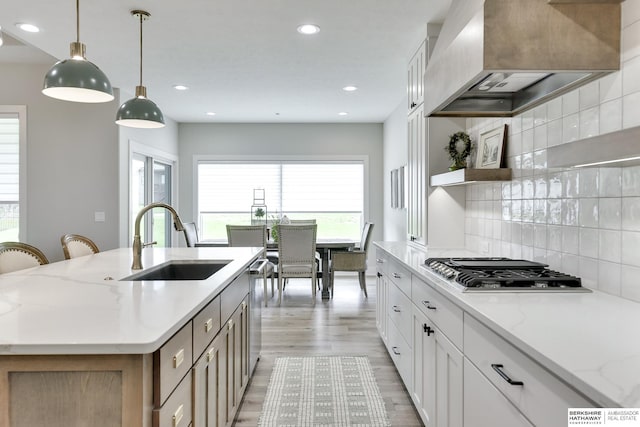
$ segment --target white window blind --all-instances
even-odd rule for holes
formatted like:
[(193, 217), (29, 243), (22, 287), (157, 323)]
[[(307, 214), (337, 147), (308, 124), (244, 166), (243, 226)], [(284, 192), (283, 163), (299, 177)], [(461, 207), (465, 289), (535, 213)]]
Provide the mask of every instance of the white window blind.
[(19, 202), (19, 121), (17, 116), (10, 117), (10, 115), (0, 115), (0, 201), (5, 203), (8, 202)]

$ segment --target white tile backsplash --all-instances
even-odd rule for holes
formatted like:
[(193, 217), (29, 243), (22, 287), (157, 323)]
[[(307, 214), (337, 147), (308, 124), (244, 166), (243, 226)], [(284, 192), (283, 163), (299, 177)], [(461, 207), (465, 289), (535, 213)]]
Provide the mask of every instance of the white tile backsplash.
[(581, 277), (583, 285), (640, 302), (640, 166), (564, 169), (548, 169), (548, 149), (555, 146), (640, 125), (640, 0), (628, 0), (622, 3), (623, 18), (621, 71), (610, 74), (515, 117), (504, 119), (468, 118), (467, 126), (474, 135), (504, 123), (508, 124), (507, 163), (513, 170), (513, 181), (491, 184), (475, 184), (467, 187), (466, 216), (469, 220), (465, 241), (470, 249), (487, 245), (494, 256), (521, 257), (547, 263), (551, 268)]

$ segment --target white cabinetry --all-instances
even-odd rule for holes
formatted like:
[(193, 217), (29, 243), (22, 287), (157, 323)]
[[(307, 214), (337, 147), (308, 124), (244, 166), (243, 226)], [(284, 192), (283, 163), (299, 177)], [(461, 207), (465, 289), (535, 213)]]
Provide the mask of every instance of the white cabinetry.
[[(578, 393), (503, 339), (470, 315), (465, 315), (464, 324), (464, 338), (465, 356), (488, 382), (478, 389), (494, 387), (509, 401), (511, 405), (534, 425), (554, 427), (567, 426), (567, 408), (575, 408), (594, 407), (593, 403)], [(514, 424), (501, 423), (496, 425), (510, 426)], [(470, 388), (469, 393), (477, 394), (479, 390), (474, 391)], [(465, 378), (472, 367), (465, 371)], [(512, 407), (507, 413), (513, 413)]]
[(410, 388), (413, 401), (426, 427), (462, 427), (463, 401), (463, 354), (443, 331), (448, 331), (461, 345), (462, 337), (462, 311), (426, 284), (414, 276), (412, 280), (413, 312), (413, 387)]
[(408, 116), (408, 152), (407, 175), (407, 231), (409, 240), (426, 245), (426, 210), (426, 167), (427, 163), (425, 137), (425, 126), (426, 120), (424, 117), (422, 103)]
[(387, 257), (385, 252), (379, 249), (376, 252), (376, 277), (376, 325), (381, 338), (386, 345), (388, 345), (387, 309), (388, 281), (386, 273)]
[(408, 95), (408, 110), (411, 111), (418, 106), (423, 104), (424, 98), (424, 76), (426, 69), (426, 61), (427, 55), (425, 42), (423, 42), (411, 59), (407, 71)]

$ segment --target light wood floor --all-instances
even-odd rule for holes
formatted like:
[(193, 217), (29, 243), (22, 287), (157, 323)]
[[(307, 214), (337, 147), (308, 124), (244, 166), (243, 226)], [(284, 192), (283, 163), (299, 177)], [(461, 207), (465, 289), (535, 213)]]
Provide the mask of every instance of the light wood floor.
[(342, 355), (364, 355), (368, 356), (392, 426), (423, 426), (377, 331), (375, 323), (375, 279), (367, 277), (369, 298), (365, 299), (358, 285), (357, 275), (352, 278), (347, 276), (335, 278), (335, 298), (323, 302), (319, 292), (314, 306), (311, 301), (310, 283), (308, 279), (291, 279), (283, 296), (283, 306), (277, 306), (277, 297), (270, 300), (267, 308), (263, 308), (262, 325), (263, 339), (261, 356), (235, 421), (235, 427), (256, 426), (261, 412), (275, 358), (281, 356)]

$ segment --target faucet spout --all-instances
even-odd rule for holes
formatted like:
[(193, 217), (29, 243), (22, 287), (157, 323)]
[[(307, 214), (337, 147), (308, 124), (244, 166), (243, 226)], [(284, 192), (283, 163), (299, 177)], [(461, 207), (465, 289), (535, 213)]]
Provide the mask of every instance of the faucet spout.
[(141, 255), (143, 244), (142, 245), (140, 234), (141, 221), (145, 213), (153, 208), (160, 207), (168, 210), (172, 215), (176, 231), (183, 231), (184, 227), (179, 216), (173, 207), (164, 203), (152, 203), (145, 206), (138, 213), (135, 221), (133, 247), (133, 259), (132, 270), (138, 270), (142, 269)]

